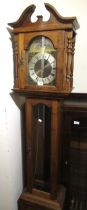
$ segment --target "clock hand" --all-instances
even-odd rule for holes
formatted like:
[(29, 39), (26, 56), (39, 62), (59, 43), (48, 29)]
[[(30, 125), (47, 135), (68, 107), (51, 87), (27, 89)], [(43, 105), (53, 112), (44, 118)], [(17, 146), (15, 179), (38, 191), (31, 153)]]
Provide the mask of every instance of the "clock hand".
[(41, 72), (41, 69), (38, 69), (36, 72), (36, 73), (38, 77)]
[(45, 69), (50, 66), (48, 62), (44, 67), (44, 69)]
[(42, 70), (44, 73), (44, 70), (50, 66), (48, 62), (42, 69), (38, 69), (36, 72), (37, 76), (40, 76)]

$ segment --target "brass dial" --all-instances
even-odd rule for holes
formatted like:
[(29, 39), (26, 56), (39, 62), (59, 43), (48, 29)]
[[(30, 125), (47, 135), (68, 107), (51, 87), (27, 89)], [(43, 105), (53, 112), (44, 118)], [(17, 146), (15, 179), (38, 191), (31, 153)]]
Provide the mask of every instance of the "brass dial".
[(42, 37), (37, 38), (32, 45), (30, 51), (29, 69), (28, 72), (29, 72), (29, 76), (32, 82), (33, 82), (38, 85), (52, 85), (54, 83), (56, 75), (56, 66), (55, 51), (51, 42), (48, 38), (44, 37), (40, 36)]
[(56, 67), (56, 63), (55, 59), (51, 54), (47, 53), (39, 53), (35, 55), (31, 60), (29, 66), (29, 72), (31, 79), (39, 85), (49, 84), (50, 83), (55, 79)]

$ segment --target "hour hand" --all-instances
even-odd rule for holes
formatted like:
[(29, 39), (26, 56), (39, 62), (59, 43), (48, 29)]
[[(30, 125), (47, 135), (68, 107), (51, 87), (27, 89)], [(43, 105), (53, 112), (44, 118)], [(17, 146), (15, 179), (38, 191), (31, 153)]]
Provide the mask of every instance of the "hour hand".
[(41, 69), (40, 69), (36, 70), (37, 77), (38, 76), (42, 76), (40, 75), (41, 73)]

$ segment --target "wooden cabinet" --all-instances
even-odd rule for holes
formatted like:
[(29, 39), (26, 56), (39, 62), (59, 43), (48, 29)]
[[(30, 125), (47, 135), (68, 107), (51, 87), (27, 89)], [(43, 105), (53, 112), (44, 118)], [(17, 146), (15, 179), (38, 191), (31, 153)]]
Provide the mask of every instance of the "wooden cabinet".
[(67, 191), (66, 196), (66, 203), (65, 201), (66, 206), (65, 207), (70, 210), (75, 210), (79, 209), (84, 210), (82, 209), (87, 209), (87, 182), (87, 94), (71, 94), (68, 99), (69, 100), (65, 100), (63, 110), (63, 123), (64, 127), (63, 138), (63, 170), (62, 174), (63, 174), (62, 180), (63, 178), (63, 183), (66, 187)]

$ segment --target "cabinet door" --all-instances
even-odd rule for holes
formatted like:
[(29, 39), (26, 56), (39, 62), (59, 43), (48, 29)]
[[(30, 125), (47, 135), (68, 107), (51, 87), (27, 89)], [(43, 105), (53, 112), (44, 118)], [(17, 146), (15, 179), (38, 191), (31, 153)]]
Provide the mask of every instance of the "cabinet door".
[(31, 192), (33, 188), (34, 188), (49, 192), (54, 196), (55, 196), (57, 191), (58, 163), (59, 162), (58, 157), (59, 136), (60, 115), (60, 105), (61, 104), (56, 101), (41, 100), (29, 99), (26, 103), (26, 137), (27, 157), (27, 187), (29, 191), (30, 192)]
[(83, 209), (87, 209), (86, 196), (87, 198), (87, 179), (86, 181), (87, 173), (87, 111), (82, 111), (81, 109), (79, 110), (68, 110), (64, 112), (64, 134), (63, 138), (64, 146), (64, 150), (63, 170), (63, 174), (64, 174), (63, 178), (63, 182), (66, 186), (67, 188), (67, 192), (66, 203), (71, 210), (77, 210), (79, 207), (81, 210)]
[[(28, 33), (24, 34), (24, 48), (26, 56), (25, 55), (26, 60), (25, 65), (25, 70), (26, 78), (24, 86), (27, 89), (36, 91), (36, 87), (39, 90), (51, 91), (53, 90), (58, 91), (58, 89), (60, 90), (63, 86), (62, 81), (63, 83), (63, 78), (64, 74), (62, 73), (64, 70), (64, 63), (63, 61), (65, 57), (64, 56), (64, 43), (65, 33), (60, 31), (52, 31), (51, 33), (48, 31), (43, 31), (45, 32), (40, 32)], [(59, 70), (62, 69), (62, 71)], [(55, 40), (54, 38), (55, 36)]]
[(72, 75), (70, 72), (71, 66), (71, 55), (69, 52), (67, 56), (68, 48), (66, 52), (65, 39), (67, 43), (67, 36), (65, 36), (65, 32), (60, 30), (58, 31), (52, 31), (51, 33), (47, 31), (41, 32), (25, 33), (21, 33), (14, 36), (14, 89), (29, 91), (33, 91), (40, 90), (48, 92), (48, 91), (51, 92), (55, 90), (55, 92), (67, 91), (68, 89), (70, 92), (70, 83)]

